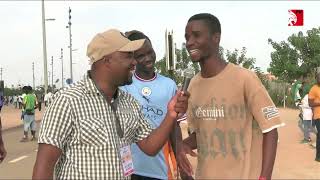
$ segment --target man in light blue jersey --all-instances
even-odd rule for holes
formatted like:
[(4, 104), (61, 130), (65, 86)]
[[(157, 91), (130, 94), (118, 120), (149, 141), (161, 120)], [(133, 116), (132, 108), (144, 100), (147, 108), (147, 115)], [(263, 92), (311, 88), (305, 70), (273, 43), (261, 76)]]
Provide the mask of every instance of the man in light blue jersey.
[[(159, 126), (165, 117), (167, 109), (167, 105), (171, 98), (174, 96), (177, 89), (176, 83), (172, 80), (155, 72), (154, 69), (156, 55), (154, 51), (150, 40), (146, 35), (141, 32), (135, 30), (126, 33), (127, 37), (131, 40), (146, 39), (144, 45), (138, 50), (134, 52), (134, 57), (137, 62), (136, 69), (133, 78), (133, 83), (122, 87), (123, 90), (126, 91), (135, 97), (141, 105), (143, 114), (154, 129)], [(131, 145), (131, 149), (133, 158), (133, 163), (135, 171), (131, 178), (133, 180), (162, 179), (172, 179), (173, 177), (170, 170), (176, 170), (176, 164), (174, 156), (172, 152), (171, 143), (167, 143), (157, 155), (153, 157), (149, 156), (142, 152), (136, 144)], [(170, 169), (169, 161), (170, 157), (174, 167)], [(175, 137), (174, 137), (172, 132), (170, 136), (170, 141), (173, 142)]]

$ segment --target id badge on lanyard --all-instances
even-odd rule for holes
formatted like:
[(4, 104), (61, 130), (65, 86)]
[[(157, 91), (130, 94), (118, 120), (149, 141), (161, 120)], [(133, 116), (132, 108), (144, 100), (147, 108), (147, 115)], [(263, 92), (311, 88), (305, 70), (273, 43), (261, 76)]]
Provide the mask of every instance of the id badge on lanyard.
[[(119, 149), (119, 153), (123, 170), (125, 178), (133, 174), (134, 172), (133, 162), (132, 158), (131, 149), (130, 145), (120, 145), (118, 144)], [(117, 110), (118, 99), (112, 100), (114, 99), (112, 99), (110, 104), (115, 118), (115, 125), (117, 133), (117, 134), (119, 137), (119, 139), (122, 139), (124, 135), (124, 133), (122, 129), (120, 124), (120, 120), (116, 112)]]
[(130, 148), (130, 145), (125, 145), (127, 146), (120, 147), (119, 151), (121, 160), (121, 163), (123, 168), (124, 176), (127, 177), (133, 174), (134, 172), (134, 170), (132, 156)]

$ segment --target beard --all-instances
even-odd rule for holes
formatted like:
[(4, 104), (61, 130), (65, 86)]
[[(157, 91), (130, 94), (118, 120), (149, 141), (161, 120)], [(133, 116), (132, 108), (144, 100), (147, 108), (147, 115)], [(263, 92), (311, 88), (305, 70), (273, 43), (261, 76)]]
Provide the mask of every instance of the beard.
[(123, 82), (122, 80), (122, 84), (121, 82), (119, 86), (131, 85), (133, 82), (132, 77), (132, 73), (131, 72)]

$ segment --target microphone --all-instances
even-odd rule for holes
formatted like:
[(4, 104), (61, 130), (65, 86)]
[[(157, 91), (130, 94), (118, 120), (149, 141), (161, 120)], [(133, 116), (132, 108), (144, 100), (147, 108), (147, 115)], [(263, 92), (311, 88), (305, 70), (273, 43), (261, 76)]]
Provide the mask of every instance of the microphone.
[[(188, 68), (183, 71), (183, 82), (181, 90), (184, 92), (186, 92), (190, 83), (191, 80), (194, 75), (194, 70), (192, 68)], [(183, 121), (187, 119), (187, 118), (186, 114), (179, 113), (177, 116), (178, 119), (177, 120), (178, 124), (181, 121)]]
[(182, 91), (185, 92), (187, 91), (189, 85), (191, 80), (194, 75), (194, 73), (193, 69), (189, 68), (188, 68), (183, 71), (183, 75), (184, 79), (183, 77)]

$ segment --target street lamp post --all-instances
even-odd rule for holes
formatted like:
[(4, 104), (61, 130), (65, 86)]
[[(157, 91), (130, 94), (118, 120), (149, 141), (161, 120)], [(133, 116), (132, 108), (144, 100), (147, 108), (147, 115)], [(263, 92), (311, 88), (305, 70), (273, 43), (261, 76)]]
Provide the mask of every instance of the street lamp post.
[(68, 26), (65, 27), (69, 28), (69, 42), (70, 58), (70, 77), (72, 82), (73, 82), (73, 78), (72, 63), (72, 40), (71, 27), (72, 23), (71, 22), (71, 9), (69, 6), (69, 19)]
[(51, 80), (52, 88), (53, 90), (53, 84), (54, 86), (53, 79), (53, 55), (51, 58), (51, 65), (52, 69), (51, 73), (52, 71), (51, 76)]
[(47, 58), (46, 41), (46, 36), (45, 19), (45, 13), (44, 4), (44, 0), (42, 0), (42, 23), (43, 45), (43, 53), (44, 69), (44, 93), (47, 94), (48, 86), (48, 81), (47, 64)]
[(35, 81), (34, 68), (34, 62), (32, 62), (32, 66), (33, 76), (33, 88), (35, 91)]
[[(51, 74), (51, 73), (52, 72), (48, 71), (48, 76), (50, 80)], [(50, 87), (50, 82), (49, 85)]]
[(2, 77), (3, 69), (1, 66), (0, 71), (1, 79), (0, 79), (2, 82)]
[(42, 0), (42, 28), (43, 44), (43, 54), (44, 70), (44, 93), (47, 94), (48, 86), (48, 79), (47, 62), (47, 57), (46, 40), (46, 28), (45, 21), (52, 21), (56, 19), (45, 19), (45, 13), (44, 0)]
[(60, 56), (61, 62), (61, 69), (62, 67), (61, 71), (61, 75), (62, 77), (61, 78), (62, 86), (61, 86), (63, 89), (64, 85), (64, 81), (63, 68), (63, 48), (61, 48), (61, 58)]

